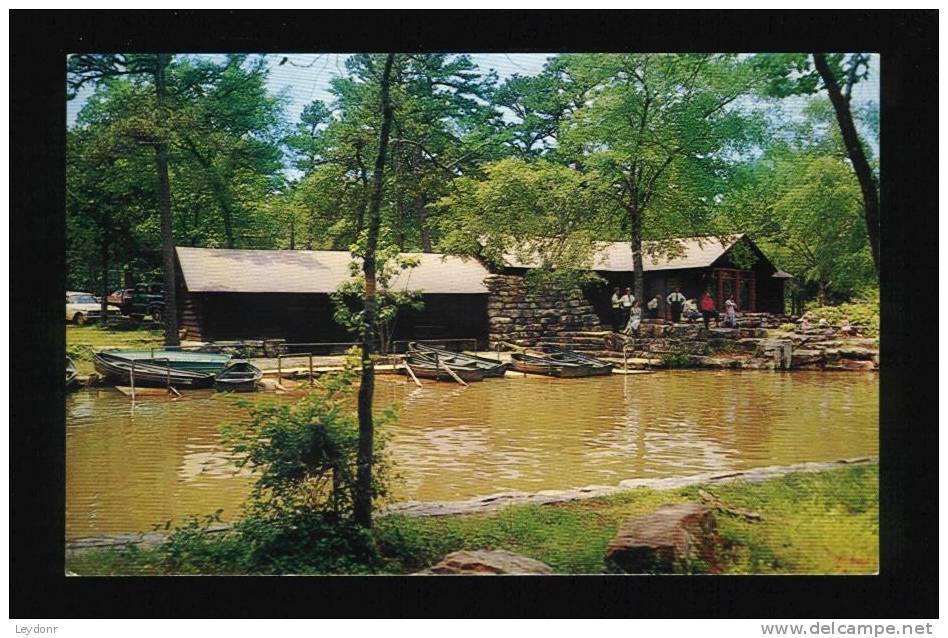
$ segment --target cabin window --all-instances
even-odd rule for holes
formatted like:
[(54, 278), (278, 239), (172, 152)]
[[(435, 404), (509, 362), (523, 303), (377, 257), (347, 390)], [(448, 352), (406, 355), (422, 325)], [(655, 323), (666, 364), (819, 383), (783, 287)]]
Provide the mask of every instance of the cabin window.
[(714, 271), (714, 276), (717, 281), (717, 302), (719, 309), (723, 311), (725, 299), (733, 295), (739, 311), (756, 312), (756, 281), (753, 271), (721, 268)]

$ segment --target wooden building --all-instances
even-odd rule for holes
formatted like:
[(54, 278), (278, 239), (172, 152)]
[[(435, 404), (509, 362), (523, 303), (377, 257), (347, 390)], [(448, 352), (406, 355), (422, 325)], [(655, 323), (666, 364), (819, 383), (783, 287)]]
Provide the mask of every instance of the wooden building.
[[(743, 233), (724, 238), (712, 237), (681, 238), (659, 245), (643, 241), (643, 260), (645, 299), (640, 301), (643, 305), (657, 294), (660, 298), (660, 311), (663, 316), (671, 317), (664, 298), (678, 286), (687, 298), (698, 298), (706, 289), (710, 292), (719, 308), (723, 308), (723, 301), (733, 294), (739, 311), (784, 314), (784, 284), (789, 275), (777, 269), (750, 238)], [(632, 255), (629, 242), (602, 242), (596, 248), (592, 268), (608, 283), (586, 293), (604, 324), (610, 324), (612, 288), (634, 288)], [(506, 272), (521, 273), (537, 265), (535, 259), (518, 257), (513, 251), (504, 255)]]
[[(234, 250), (177, 247), (178, 275), (177, 297), (180, 327), (187, 329), (187, 338), (201, 341), (280, 338), (292, 343), (351, 342), (354, 338), (334, 320), (334, 309), (329, 295), (350, 277), (351, 254), (344, 251)], [(644, 246), (645, 301), (659, 294), (662, 314), (669, 316), (664, 298), (677, 286), (687, 298), (697, 298), (708, 289), (720, 307), (729, 294), (734, 294), (740, 311), (783, 314), (785, 273), (780, 272), (746, 235), (737, 235), (725, 240), (711, 237), (679, 239), (672, 255), (653, 256), (655, 246)], [(399, 274), (392, 287), (421, 291), (424, 304), (423, 310), (400, 309), (393, 331), (393, 340), (436, 339), (477, 339), (480, 348), (487, 344), (489, 292), (483, 281), (492, 273), (477, 260), (435, 254), (413, 253), (420, 265)], [(595, 255), (592, 267), (607, 283), (585, 293), (604, 325), (612, 323), (610, 300), (614, 286), (633, 287), (632, 257), (628, 242), (602, 242)], [(505, 255), (504, 273), (521, 274), (537, 265), (512, 253)]]
[[(180, 327), (187, 329), (187, 338), (201, 341), (280, 338), (292, 343), (333, 342), (352, 342), (354, 337), (334, 320), (334, 309), (329, 294), (350, 278), (351, 253), (340, 251), (241, 250), (178, 247), (176, 251), (178, 264), (177, 296)], [(401, 309), (395, 321), (393, 339), (476, 339), (484, 345), (487, 339), (487, 290), (483, 281), (489, 272), (476, 260), (433, 254), (412, 254), (420, 260), (419, 266), (399, 274), (392, 283), (393, 288), (422, 291), (423, 310)]]

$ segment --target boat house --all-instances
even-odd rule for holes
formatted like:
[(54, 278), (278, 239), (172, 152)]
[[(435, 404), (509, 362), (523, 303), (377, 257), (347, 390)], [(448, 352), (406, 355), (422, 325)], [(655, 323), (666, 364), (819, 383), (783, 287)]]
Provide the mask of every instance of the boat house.
[[(336, 322), (330, 294), (351, 277), (351, 255), (346, 251), (244, 250), (177, 247), (179, 325), (187, 330), (187, 338), (204, 341), (281, 338), (294, 343), (353, 341), (352, 335)], [(591, 266), (607, 283), (584, 292), (582, 305), (565, 290), (561, 300), (548, 300), (551, 306), (541, 308), (548, 317), (541, 317), (520, 300), (511, 303), (510, 283), (538, 264), (536, 260), (507, 253), (502, 269), (490, 269), (476, 259), (428, 253), (408, 253), (419, 260), (419, 265), (397, 275), (391, 287), (420, 291), (424, 305), (423, 310), (401, 309), (391, 334), (394, 340), (449, 339), (477, 339), (479, 346), (486, 346), (492, 325), (509, 321), (518, 324), (529, 321), (543, 325), (558, 324), (561, 331), (582, 324), (585, 329), (611, 323), (610, 299), (613, 286), (633, 287), (632, 253), (627, 242), (601, 242)], [(646, 297), (660, 296), (662, 313), (669, 313), (663, 298), (677, 286), (690, 299), (709, 289), (717, 302), (734, 293), (740, 311), (783, 314), (785, 273), (780, 272), (746, 235), (737, 235), (724, 239), (713, 237), (679, 239), (663, 247), (645, 244), (643, 257)]]
[[(177, 297), (180, 326), (187, 330), (187, 338), (201, 341), (280, 338), (295, 343), (354, 341), (352, 335), (334, 320), (334, 308), (329, 295), (351, 277), (352, 255), (345, 251), (258, 250), (213, 249), (177, 247), (178, 274)], [(404, 309), (399, 312), (393, 331), (393, 339), (475, 338), (487, 342), (487, 288), (484, 283), (488, 271), (476, 260), (443, 255), (417, 253), (419, 265), (399, 274), (389, 286), (393, 289), (421, 291), (424, 306), (422, 310)]]

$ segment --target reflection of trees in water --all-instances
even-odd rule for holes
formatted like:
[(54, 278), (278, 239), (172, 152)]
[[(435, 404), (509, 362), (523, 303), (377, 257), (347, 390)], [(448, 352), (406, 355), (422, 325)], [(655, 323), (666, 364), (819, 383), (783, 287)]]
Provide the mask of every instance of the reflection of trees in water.
[[(878, 382), (875, 376), (850, 373), (674, 371), (650, 374), (571, 380), (539, 378), (488, 380), (463, 389), (455, 384), (425, 382), (423, 389), (399, 380), (377, 393), (379, 411), (395, 401), (401, 417), (386, 428), (403, 485), (395, 487), (397, 498), (428, 500), (458, 499), (510, 489), (556, 489), (606, 483), (639, 476), (667, 476), (728, 468), (741, 468), (878, 453)], [(151, 525), (185, 513), (209, 513), (223, 506), (231, 514), (241, 505), (252, 479), (242, 476), (227, 478), (226, 452), (219, 442), (218, 425), (241, 418), (242, 411), (231, 402), (208, 394), (173, 402), (160, 398), (140, 401), (132, 419), (128, 398), (111, 391), (73, 393), (67, 402), (67, 534), (71, 536), (149, 529)], [(252, 401), (273, 401), (273, 395), (254, 395)]]

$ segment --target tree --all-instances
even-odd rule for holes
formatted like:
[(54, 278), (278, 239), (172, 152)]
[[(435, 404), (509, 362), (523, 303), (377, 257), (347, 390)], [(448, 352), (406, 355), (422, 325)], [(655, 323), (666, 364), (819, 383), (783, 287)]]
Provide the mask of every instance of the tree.
[[(598, 191), (609, 194), (619, 215), (616, 222), (629, 241), (633, 259), (635, 296), (644, 299), (642, 242), (648, 233), (658, 240), (681, 235), (682, 230), (701, 225), (718, 197), (726, 189), (729, 170), (738, 155), (751, 147), (753, 120), (736, 108), (727, 108), (751, 89), (756, 78), (749, 64), (731, 55), (683, 54), (594, 54), (566, 56), (562, 62), (584, 87), (591, 87), (582, 106), (563, 122), (558, 155), (583, 172)], [(657, 249), (675, 252), (674, 242), (655, 243)]]
[(851, 105), (852, 90), (857, 83), (868, 78), (870, 58), (868, 53), (833, 54), (815, 53), (811, 56), (806, 54), (758, 54), (753, 63), (767, 75), (766, 94), (775, 97), (816, 94), (822, 84), (831, 100), (845, 147), (861, 189), (866, 230), (872, 253), (875, 272), (879, 273), (879, 236), (880, 208), (877, 177), (867, 157), (866, 150), (858, 132)]
[(372, 523), (372, 467), (374, 436), (372, 405), (374, 390), (374, 362), (371, 357), (375, 351), (376, 329), (376, 251), (378, 243), (385, 163), (393, 113), (390, 101), (390, 81), (395, 54), (389, 53), (386, 57), (379, 77), (380, 109), (382, 118), (373, 177), (373, 186), (363, 258), (363, 272), (365, 280), (363, 322), (363, 334), (361, 350), (361, 381), (358, 396), (359, 438), (354, 512), (354, 518), (357, 524), (370, 528)]
[(841, 89), (825, 53), (813, 53), (814, 64), (821, 77), (834, 108), (841, 132), (855, 173), (859, 182), (862, 194), (866, 227), (876, 273), (879, 273), (879, 241), (880, 207), (877, 181), (867, 159), (865, 151), (856, 129), (850, 108), (851, 88), (861, 65), (868, 65), (868, 56), (860, 56), (850, 62), (850, 69), (847, 74), (848, 79), (846, 94)]

